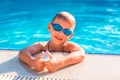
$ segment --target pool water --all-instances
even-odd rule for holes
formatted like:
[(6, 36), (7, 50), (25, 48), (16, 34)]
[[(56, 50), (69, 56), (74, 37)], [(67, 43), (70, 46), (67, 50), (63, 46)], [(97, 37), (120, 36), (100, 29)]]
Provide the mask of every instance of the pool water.
[(39, 41), (46, 41), (50, 40), (50, 35), (47, 29), (48, 22), (52, 22), (51, 21), (55, 14), (61, 11), (67, 11), (71, 13), (76, 19), (76, 25), (75, 32), (74, 36), (69, 40), (77, 43), (86, 50), (86, 53), (91, 54), (120, 54), (120, 0), (43, 0), (45, 1), (39, 0), (0, 0), (0, 49), (7, 49), (20, 50), (26, 47), (27, 46)]

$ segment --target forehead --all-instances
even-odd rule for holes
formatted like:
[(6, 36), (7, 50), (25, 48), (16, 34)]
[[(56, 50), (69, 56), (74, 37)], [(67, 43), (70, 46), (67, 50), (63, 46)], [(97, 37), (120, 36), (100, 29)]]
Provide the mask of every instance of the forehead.
[(67, 21), (61, 18), (57, 18), (52, 22), (55, 23), (59, 24), (63, 27), (61, 28), (69, 28), (74, 29), (74, 26), (69, 22), (71, 21)]

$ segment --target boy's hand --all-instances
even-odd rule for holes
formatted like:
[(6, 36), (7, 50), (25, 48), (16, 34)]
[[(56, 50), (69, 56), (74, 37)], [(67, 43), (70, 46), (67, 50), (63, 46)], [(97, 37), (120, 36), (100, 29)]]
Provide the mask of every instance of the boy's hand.
[(35, 58), (35, 61), (34, 59), (31, 65), (32, 69), (33, 69), (39, 72), (44, 70), (45, 64), (44, 63), (45, 61), (41, 58), (45, 55), (42, 53), (44, 52), (40, 53), (41, 54), (37, 56), (39, 57)]
[(57, 71), (60, 67), (60, 62), (57, 58), (52, 55), (51, 54), (47, 49), (46, 53), (49, 58), (49, 61), (47, 61), (46, 60), (45, 65), (49, 72), (53, 72)]

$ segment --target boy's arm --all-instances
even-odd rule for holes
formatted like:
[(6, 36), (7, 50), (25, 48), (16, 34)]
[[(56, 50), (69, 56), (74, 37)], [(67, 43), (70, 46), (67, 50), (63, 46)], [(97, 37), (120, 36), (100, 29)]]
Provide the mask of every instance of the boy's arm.
[(83, 61), (84, 57), (85, 57), (85, 53), (83, 49), (79, 47), (79, 46), (72, 43), (68, 43), (65, 47), (64, 50), (68, 52), (69, 51), (70, 52), (69, 55), (66, 56), (60, 59), (58, 59), (52, 55), (51, 54), (48, 50), (46, 53), (48, 55), (49, 59), (50, 60), (46, 62), (45, 65), (48, 70), (48, 71), (53, 72), (54, 72), (61, 68), (65, 67), (69, 65), (78, 63)]
[(32, 55), (38, 52), (44, 48), (39, 42), (38, 42), (30, 46), (28, 46), (28, 47), (24, 49), (19, 52), (19, 56), (20, 60), (24, 62), (30, 66), (32, 67), (33, 61), (35, 60), (33, 56)]
[(69, 54), (62, 59), (60, 61), (60, 65), (61, 63), (60, 68), (61, 68), (69, 65), (78, 63), (83, 61), (85, 57), (85, 53), (84, 49), (77, 45), (78, 44), (68, 43), (65, 48), (64, 50), (70, 52)]

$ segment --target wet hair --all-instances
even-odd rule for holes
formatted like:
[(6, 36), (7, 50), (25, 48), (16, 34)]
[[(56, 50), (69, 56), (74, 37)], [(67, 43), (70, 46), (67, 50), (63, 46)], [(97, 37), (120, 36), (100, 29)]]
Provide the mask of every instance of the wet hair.
[(52, 21), (53, 22), (56, 18), (61, 19), (62, 19), (68, 22), (74, 26), (75, 26), (75, 18), (72, 16), (73, 15), (67, 12), (58, 12), (60, 13), (56, 14)]

